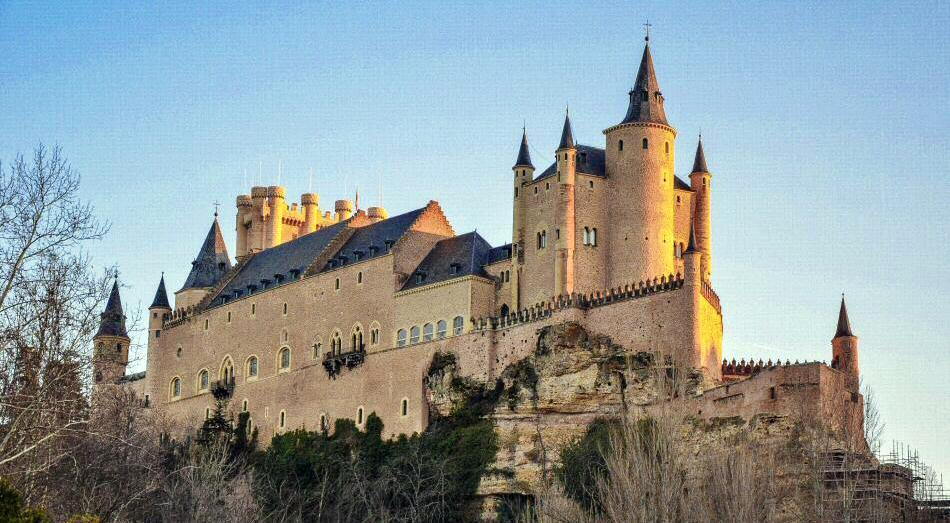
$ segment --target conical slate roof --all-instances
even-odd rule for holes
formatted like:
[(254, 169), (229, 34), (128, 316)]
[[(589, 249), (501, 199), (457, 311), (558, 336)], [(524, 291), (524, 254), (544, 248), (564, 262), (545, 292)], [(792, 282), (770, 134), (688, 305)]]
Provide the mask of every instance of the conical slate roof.
[(526, 134), (526, 131), (523, 131), (523, 135), (517, 159), (515, 164), (513, 168), (522, 167), (528, 167), (534, 169), (534, 167), (531, 161)]
[(126, 329), (124, 312), (122, 308), (117, 281), (114, 281), (109, 298), (104, 311), (100, 316), (100, 325), (95, 337), (104, 336), (117, 336), (128, 337)]
[(694, 221), (692, 218), (690, 221), (690, 226), (689, 241), (687, 249), (685, 253), (699, 252), (698, 251), (695, 232)]
[(167, 294), (164, 280), (164, 276), (162, 275), (159, 285), (152, 303), (148, 309), (157, 308), (164, 308), (171, 309), (169, 302)]
[(692, 171), (694, 173), (709, 173), (705, 158), (702, 140), (700, 136), (697, 147), (693, 166)]
[(216, 216), (214, 221), (196, 258), (192, 263), (192, 268), (182, 289), (213, 287), (231, 268), (231, 263)]
[(845, 337), (853, 337), (853, 335), (848, 315), (844, 296), (842, 296), (836, 333), (834, 338)]
[(564, 125), (562, 131), (561, 140), (557, 150), (564, 149), (573, 149), (575, 145), (569, 113), (566, 113)]
[(629, 104), (627, 113), (621, 124), (637, 122), (649, 122), (669, 125), (664, 111), (662, 95), (658, 83), (648, 41), (644, 49), (635, 84), (633, 88), (629, 93)]

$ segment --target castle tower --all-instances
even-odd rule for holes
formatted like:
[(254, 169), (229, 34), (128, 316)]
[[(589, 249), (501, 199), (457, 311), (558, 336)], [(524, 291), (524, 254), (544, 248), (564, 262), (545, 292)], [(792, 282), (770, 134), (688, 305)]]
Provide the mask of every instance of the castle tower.
[(119, 379), (124, 376), (128, 362), (130, 339), (126, 330), (126, 320), (121, 303), (117, 279), (113, 284), (105, 310), (101, 313), (99, 329), (93, 338), (94, 349), (93, 356), (93, 364), (94, 382), (96, 387), (118, 383)]
[(610, 188), (608, 200), (612, 225), (608, 232), (608, 286), (615, 286), (675, 273), (674, 232), (674, 165), (676, 132), (667, 121), (664, 109), (664, 99), (659, 87), (647, 38), (634, 88), (629, 92), (629, 107), (624, 119), (618, 124), (605, 130), (606, 140), (606, 167)]
[(267, 249), (279, 245), (283, 242), (283, 219), (287, 209), (287, 205), (285, 200), (286, 192), (285, 187), (275, 186), (269, 186), (267, 189), (267, 214), (265, 220), (263, 249)]
[(711, 279), (712, 267), (711, 204), (711, 176), (706, 163), (701, 135), (697, 147), (692, 170), (689, 176), (691, 188), (695, 193), (694, 221), (696, 228), (696, 237), (697, 245), (702, 254), (702, 268), (703, 278), (707, 281)]
[(350, 218), (353, 214), (354, 207), (352, 201), (343, 199), (344, 200), (337, 200), (335, 203), (335, 213), (336, 221), (339, 222), (344, 221)]
[(152, 340), (160, 337), (163, 324), (166, 317), (171, 311), (164, 280), (164, 275), (162, 274), (157, 290), (152, 303), (149, 307), (149, 348), (153, 344)]
[(236, 205), (237, 209), (235, 231), (236, 229), (236, 256), (239, 262), (245, 256), (251, 252), (251, 233), (250, 231), (253, 219), (253, 208), (252, 197), (249, 195), (239, 195), (236, 199)]
[(523, 249), (525, 240), (524, 221), (524, 203), (527, 196), (524, 192), (524, 187), (533, 180), (535, 169), (530, 157), (529, 148), (525, 128), (523, 134), (516, 162), (512, 168), (513, 174), (513, 216), (512, 253), (511, 294), (510, 306), (512, 310), (520, 310), (520, 274), (523, 257), (517, 254)]
[(321, 213), (319, 207), (319, 196), (314, 193), (305, 193), (301, 195), (301, 204), (304, 214), (304, 223), (301, 235), (316, 231), (320, 223)]
[(231, 263), (216, 214), (196, 259), (192, 262), (192, 268), (182, 288), (176, 292), (175, 308), (182, 309), (198, 303), (231, 268)]
[(849, 387), (854, 391), (858, 391), (860, 378), (859, 365), (859, 347), (858, 338), (852, 332), (845, 301), (843, 294), (842, 296), (837, 327), (832, 343), (833, 352), (832, 367), (847, 374)]
[(557, 187), (555, 223), (555, 295), (568, 295), (574, 291), (575, 216), (576, 150), (569, 113), (565, 117), (560, 143), (556, 151)]

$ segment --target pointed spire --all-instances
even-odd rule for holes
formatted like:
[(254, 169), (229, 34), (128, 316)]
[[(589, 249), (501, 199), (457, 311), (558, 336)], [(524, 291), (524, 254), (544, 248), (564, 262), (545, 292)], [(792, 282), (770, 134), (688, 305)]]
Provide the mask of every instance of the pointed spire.
[(853, 337), (853, 335), (847, 311), (844, 295), (843, 293), (842, 296), (836, 333), (834, 338), (845, 337)]
[(573, 149), (575, 145), (569, 113), (569, 108), (566, 112), (564, 125), (562, 130), (562, 134), (558, 150), (563, 149)]
[(696, 237), (695, 232), (694, 221), (692, 218), (690, 221), (690, 226), (689, 241), (687, 249), (684, 254), (687, 254), (695, 252), (699, 252), (697, 246)]
[(700, 135), (695, 155), (694, 164), (693, 163), (692, 173), (709, 173), (705, 158), (702, 139)]
[(663, 105), (663, 99), (654, 68), (648, 37), (642, 56), (634, 87), (629, 93), (629, 104), (627, 113), (621, 124), (636, 122), (650, 122), (668, 125)]
[(119, 336), (128, 337), (125, 324), (125, 316), (122, 308), (121, 301), (117, 279), (115, 279), (113, 284), (108, 301), (104, 310), (100, 317), (100, 325), (95, 337), (104, 336)]
[(217, 218), (215, 218), (199, 252), (196, 258), (192, 263), (192, 268), (182, 289), (213, 287), (231, 268), (231, 263)]
[(531, 161), (526, 133), (526, 129), (523, 127), (523, 135), (516, 162), (513, 168), (526, 167), (533, 169), (535, 169)]
[(152, 304), (150, 305), (149, 309), (158, 308), (162, 308), (171, 309), (167, 294), (164, 279), (164, 272), (162, 274), (159, 285), (154, 297)]

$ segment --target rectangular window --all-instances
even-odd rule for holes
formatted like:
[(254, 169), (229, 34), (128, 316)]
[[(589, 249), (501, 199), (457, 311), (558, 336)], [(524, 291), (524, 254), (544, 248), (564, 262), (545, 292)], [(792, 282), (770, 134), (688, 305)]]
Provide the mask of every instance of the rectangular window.
[(251, 314), (252, 316), (256, 314), (256, 304), (251, 304)]
[(283, 303), (283, 315), (287, 315), (288, 311), (288, 305), (287, 303)]
[(155, 333), (155, 338), (159, 338), (161, 334), (161, 330), (156, 330)]

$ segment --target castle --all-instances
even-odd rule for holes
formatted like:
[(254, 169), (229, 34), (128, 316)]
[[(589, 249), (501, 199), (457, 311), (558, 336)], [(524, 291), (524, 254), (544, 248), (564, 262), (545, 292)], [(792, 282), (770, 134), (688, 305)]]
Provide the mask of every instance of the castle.
[(318, 194), (304, 193), (298, 203), (288, 204), (284, 187), (256, 187), (236, 199), (236, 262), (233, 266), (216, 215), (185, 282), (171, 303), (162, 277), (149, 312), (146, 372), (126, 376), (129, 344), (118, 289), (114, 287), (95, 340), (95, 387), (123, 386), (135, 390), (147, 405), (195, 427), (213, 408), (212, 388), (218, 383), (231, 387), (234, 409), (248, 412), (263, 441), (284, 430), (328, 428), (336, 418), (350, 418), (362, 426), (371, 412), (381, 416), (390, 435), (423, 431), (429, 422), (423, 382), (435, 352), (453, 353), (464, 375), (486, 383), (532, 352), (539, 327), (571, 321), (609, 337), (628, 350), (657, 352), (698, 373), (702, 385), (694, 409), (703, 417), (798, 408), (804, 402), (818, 414), (838, 403), (858, 404), (858, 347), (842, 300), (831, 365), (725, 362), (722, 353), (723, 318), (719, 298), (713, 290), (712, 179), (700, 139), (687, 180), (674, 174), (677, 131), (669, 123), (647, 40), (625, 116), (606, 129), (604, 147), (576, 144), (568, 113), (552, 163), (538, 173), (529, 152), (527, 133), (523, 133), (512, 171), (512, 236), (510, 244), (493, 247), (476, 232), (457, 234), (437, 202), (394, 217), (378, 206), (364, 210), (346, 200), (335, 201), (333, 212), (321, 210)]

